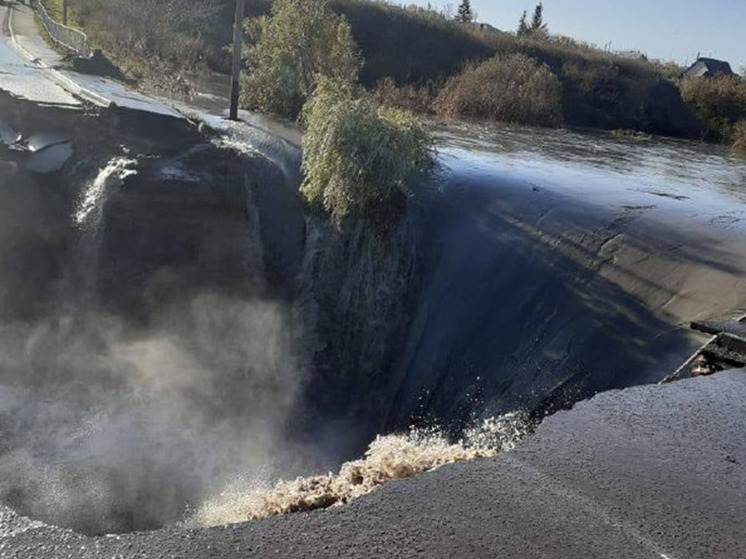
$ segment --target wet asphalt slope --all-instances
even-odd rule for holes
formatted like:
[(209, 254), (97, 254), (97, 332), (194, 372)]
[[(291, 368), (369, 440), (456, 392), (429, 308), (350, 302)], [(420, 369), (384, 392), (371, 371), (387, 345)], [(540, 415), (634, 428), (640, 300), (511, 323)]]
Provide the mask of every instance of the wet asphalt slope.
[(742, 427), (746, 409), (746, 372), (740, 370), (663, 386), (649, 386), (605, 393), (547, 419), (534, 436), (518, 448), (495, 459), (448, 466), (410, 480), (393, 483), (345, 507), (202, 531), (172, 529), (156, 533), (89, 539), (31, 523), (7, 513), (0, 514), (0, 557), (163, 558), (328, 557), (351, 558), (410, 557), (449, 558), (457, 557), (570, 559), (574, 558), (733, 559), (746, 556), (746, 432)]

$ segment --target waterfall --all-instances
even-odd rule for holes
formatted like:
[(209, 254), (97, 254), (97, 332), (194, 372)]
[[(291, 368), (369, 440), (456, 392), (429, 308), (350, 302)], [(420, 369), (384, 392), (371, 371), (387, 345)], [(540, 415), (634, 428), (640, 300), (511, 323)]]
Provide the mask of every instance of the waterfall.
[(63, 297), (62, 301), (75, 301), (78, 305), (95, 302), (100, 247), (103, 237), (103, 220), (106, 202), (113, 189), (121, 187), (126, 179), (137, 174), (136, 159), (118, 156), (110, 160), (83, 189), (72, 215), (73, 224), (79, 231), (73, 251), (73, 262), (70, 279), (63, 295), (72, 295), (72, 297)]
[(86, 230), (95, 230), (99, 228), (103, 213), (104, 206), (110, 189), (121, 185), (125, 179), (137, 173), (135, 167), (137, 163), (134, 159), (119, 156), (114, 158), (103, 168), (99, 172), (95, 179), (87, 185), (83, 191), (73, 215), (74, 223), (80, 228)]

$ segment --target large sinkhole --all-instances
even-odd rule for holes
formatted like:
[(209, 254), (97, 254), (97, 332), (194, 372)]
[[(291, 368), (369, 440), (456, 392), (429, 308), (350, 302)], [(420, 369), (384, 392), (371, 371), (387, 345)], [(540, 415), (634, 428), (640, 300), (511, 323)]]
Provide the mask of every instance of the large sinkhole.
[[(458, 421), (448, 433), (433, 426), (451, 427), (446, 416), (430, 415), (424, 427), (376, 440), (365, 459), (346, 463), (338, 477), (312, 477), (319, 472), (337, 471), (344, 462), (361, 456), (376, 434), (390, 432), (380, 390), (365, 397), (369, 374), (326, 376), (324, 366), (306, 358), (308, 341), (317, 334), (299, 317), (296, 305), (270, 284), (283, 270), (265, 254), (267, 232), (262, 232), (242, 164), (213, 155), (209, 165), (223, 164), (222, 190), (212, 190), (212, 176), (181, 157), (139, 159), (126, 154), (79, 164), (73, 176), (40, 177), (15, 170), (0, 177), (0, 375), (0, 502), (23, 515), (88, 535), (154, 530), (181, 522), (205, 525), (343, 504), (389, 479), (405, 477), (445, 463), (491, 455), (525, 435), (530, 422), (522, 416), (482, 423)], [(205, 162), (205, 147), (185, 155)], [(275, 488), (276, 481), (299, 476), (311, 476)], [(329, 290), (324, 281), (307, 287), (312, 292)], [(383, 353), (389, 354), (394, 343), (384, 339)], [(252, 169), (252, 177), (277, 178)], [(409, 419), (411, 411), (392, 410)], [(406, 429), (410, 419), (395, 424)]]
[(150, 530), (183, 520), (196, 506), (228, 484), (250, 477), (254, 485), (301, 472), (300, 465), (328, 465), (330, 455), (306, 448), (294, 432), (305, 378), (295, 347), (287, 302), (268, 297), (258, 226), (246, 190), (248, 172), (273, 186), (279, 174), (209, 144), (179, 146), (193, 137), (171, 136), (168, 156), (148, 142), (146, 156), (92, 154), (67, 163), (64, 172), (43, 175), (23, 170), (24, 156), (0, 150), (0, 476), (0, 502), (29, 517), (89, 534)]
[[(440, 265), (437, 246), (421, 245), (406, 226), (390, 235), (387, 248), (362, 228), (344, 232), (304, 217), (293, 201), (266, 197), (280, 191), (277, 174), (207, 145), (176, 155), (140, 158), (127, 154), (79, 162), (71, 176), (43, 177), (15, 171), (0, 177), (0, 463), (0, 501), (23, 515), (91, 535), (151, 530), (197, 518), (205, 525), (261, 517), (265, 508), (274, 514), (342, 504), (389, 478), (404, 477), (451, 461), (490, 456), (531, 430), (523, 417), (482, 421), (523, 407), (533, 411), (571, 403), (592, 391), (569, 367), (584, 352), (582, 343), (553, 368), (528, 358), (537, 347), (531, 328), (541, 328), (550, 343), (566, 346), (564, 323), (546, 322), (554, 316), (577, 317), (584, 303), (550, 273), (552, 258), (524, 261), (520, 242), (495, 248), (470, 229), (457, 228), (457, 237), (505, 265), (494, 268), (484, 256), (460, 263), (464, 251), (456, 245), (449, 270)], [(338, 476), (313, 477), (279, 486), (269, 503), (260, 496), (278, 480), (337, 470), (343, 462), (362, 456), (371, 440), (374, 444), (365, 460), (346, 464)], [(452, 290), (517, 293), (510, 304), (496, 297), (442, 296), (443, 271)], [(418, 286), (429, 284), (423, 293), (439, 304), (457, 303), (432, 317), (415, 305)], [(595, 321), (586, 319), (576, 331), (583, 343), (594, 345)], [(376, 435), (406, 429), (418, 418), (425, 426), (401, 436), (375, 440)], [(437, 210), (421, 230), (436, 231), (435, 223), (450, 223)], [(279, 232), (260, 215), (286, 213)], [(299, 249), (286, 224), (299, 221), (302, 237)], [(479, 371), (512, 371), (514, 391), (509, 381)], [(544, 307), (560, 304), (569, 308), (531, 307), (527, 302), (539, 293)], [(531, 385), (532, 374), (548, 370), (558, 372)], [(484, 313), (483, 300), (496, 300), (494, 312)], [(489, 267), (470, 271), (471, 262)], [(550, 347), (542, 356), (562, 353)]]
[(287, 327), (275, 305), (202, 295), (175, 314), (179, 319), (143, 330), (113, 318), (99, 315), (34, 324), (30, 329), (4, 327), (2, 348), (6, 379), (0, 390), (0, 502), (25, 516), (92, 535), (151, 530), (177, 523), (206, 526), (342, 504), (370, 491), (388, 479), (407, 477), (446, 463), (489, 456), (511, 446), (531, 431), (531, 421), (522, 414), (473, 423), (469, 429), (448, 433), (431, 425), (375, 440), (364, 460), (346, 463), (339, 475), (304, 478), (275, 488), (276, 480), (334, 470), (371, 440), (364, 440), (312, 413), (302, 405), (304, 380), (285, 335)]
[[(633, 162), (634, 181), (618, 174), (620, 145), (568, 132), (499, 131), (516, 141), (516, 158), (542, 151), (541, 168), (489, 156), (481, 143), (470, 156), (470, 127), (455, 148), (443, 147), (438, 183), (383, 240), (361, 225), (342, 231), (304, 209), (297, 196), (298, 159), (289, 146), (252, 127), (251, 134), (268, 156), (234, 138), (232, 150), (214, 139), (207, 141), (178, 120), (141, 123), (142, 116), (113, 110), (108, 119), (68, 114), (75, 152), (60, 170), (43, 175), (27, 168), (29, 154), (0, 147), (0, 502), (24, 515), (91, 535), (146, 530), (202, 518), (202, 525), (261, 517), (261, 491), (274, 488), (270, 512), (281, 513), (342, 504), (376, 485), (371, 479), (402, 477), (449, 461), (489, 455), (530, 431), (504, 415), (519, 409), (540, 416), (605, 390), (659, 381), (680, 364), (697, 345), (681, 327), (694, 317), (722, 315), (743, 303), (730, 297), (746, 275), (742, 232), (720, 227), (735, 203), (729, 198), (675, 198), (686, 210), (673, 219), (661, 202), (663, 160), (678, 171), (696, 161), (701, 192), (731, 180), (722, 156), (708, 155), (708, 173), (702, 173), (700, 147), (676, 147), (686, 155), (672, 158), (670, 148), (649, 146), (649, 154)], [(34, 105), (22, 118), (42, 128), (61, 116)], [(564, 154), (568, 146), (594, 163), (569, 162)], [(16, 100), (2, 115), (19, 113)], [(603, 192), (602, 205), (588, 202)], [(340, 475), (312, 477), (332, 470)], [(405, 431), (400, 437), (375, 437)]]
[[(534, 410), (571, 403), (590, 391), (578, 381), (565, 393), (564, 384), (575, 372), (530, 386), (519, 376), (512, 397), (497, 377), (482, 376), (470, 361), (508, 359), (503, 363), (484, 363), (487, 370), (543, 370), (530, 359), (515, 367), (516, 347), (528, 355), (530, 331), (523, 342), (512, 336), (521, 320), (544, 327), (541, 309), (526, 312), (525, 300), (501, 306), (486, 322), (475, 298), (458, 297), (462, 317), (447, 309), (438, 322), (419, 315), (412, 300), (418, 273), (435, 275), (433, 300), (449, 301), (437, 293), (440, 271), (415, 263), (412, 232), (394, 233), (383, 251), (363, 228), (343, 233), (317, 222), (309, 224), (295, 266), (286, 231), (274, 232), (259, 218), (263, 210), (260, 178), (276, 181), (276, 176), (218, 154), (205, 147), (176, 156), (139, 158), (123, 154), (76, 167), (76, 176), (51, 180), (19, 173), (3, 175), (0, 236), (0, 428), (0, 501), (23, 515), (90, 535), (150, 530), (196, 519), (204, 525), (342, 504), (389, 478), (404, 477), (452, 461), (491, 456), (531, 430), (525, 417), (481, 421), (519, 408)], [(522, 294), (515, 282), (536, 281), (539, 289), (549, 284), (546, 300), (571, 301), (538, 264), (506, 253), (496, 255), (512, 274), (493, 273), (497, 287)], [(374, 441), (365, 460), (345, 464), (338, 476), (308, 477), (276, 487), (269, 502), (261, 496), (279, 480), (336, 470), (345, 462), (361, 456)], [(482, 321), (484, 330), (464, 340), (459, 325)], [(404, 435), (375, 440), (376, 435), (408, 428), (417, 419), (423, 426)], [(422, 341), (414, 345), (406, 340), (410, 319)], [(275, 288), (283, 276), (292, 278), (290, 289)], [(445, 360), (430, 357), (443, 348), (452, 354)], [(269, 206), (276, 213), (284, 202), (275, 198)], [(207, 168), (219, 163), (219, 182)], [(473, 246), (490, 253), (494, 248), (475, 241)], [(439, 261), (427, 245), (423, 256)], [(465, 229), (458, 237), (467, 239), (475, 232)], [(395, 364), (411, 361), (409, 371)], [(413, 348), (428, 355), (407, 354)], [(515, 395), (531, 394), (527, 402)]]

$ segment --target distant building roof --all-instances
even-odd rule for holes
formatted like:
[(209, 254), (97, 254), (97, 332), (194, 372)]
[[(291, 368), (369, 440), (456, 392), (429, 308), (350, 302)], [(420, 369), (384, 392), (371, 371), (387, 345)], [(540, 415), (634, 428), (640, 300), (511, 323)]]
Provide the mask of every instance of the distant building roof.
[(704, 77), (712, 77), (720, 75), (731, 76), (735, 75), (728, 62), (709, 58), (699, 58), (689, 69), (685, 71), (685, 75), (689, 76)]

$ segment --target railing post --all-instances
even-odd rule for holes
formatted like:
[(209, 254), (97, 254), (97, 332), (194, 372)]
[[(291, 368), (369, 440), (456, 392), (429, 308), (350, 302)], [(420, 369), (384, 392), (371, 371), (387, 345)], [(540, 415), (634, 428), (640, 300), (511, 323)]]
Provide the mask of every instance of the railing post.
[(238, 120), (238, 106), (240, 87), (240, 72), (242, 60), (242, 43), (244, 10), (245, 6), (245, 0), (236, 0), (234, 25), (233, 48), (233, 61), (229, 120)]
[(68, 24), (68, 0), (62, 0), (63, 21), (63, 25), (67, 26)]

